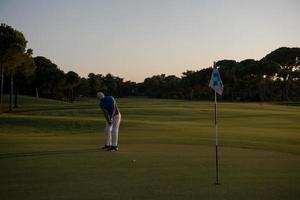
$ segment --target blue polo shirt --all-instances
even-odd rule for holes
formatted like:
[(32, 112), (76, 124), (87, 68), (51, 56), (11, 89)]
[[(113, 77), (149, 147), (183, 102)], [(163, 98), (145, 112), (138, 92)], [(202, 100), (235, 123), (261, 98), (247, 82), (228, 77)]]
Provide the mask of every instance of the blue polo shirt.
[[(119, 110), (117, 104), (115, 100), (112, 96), (105, 96), (100, 102), (100, 108), (104, 110), (107, 110), (110, 116), (114, 116), (119, 114)], [(111, 113), (113, 112), (113, 106), (115, 103), (115, 113)]]

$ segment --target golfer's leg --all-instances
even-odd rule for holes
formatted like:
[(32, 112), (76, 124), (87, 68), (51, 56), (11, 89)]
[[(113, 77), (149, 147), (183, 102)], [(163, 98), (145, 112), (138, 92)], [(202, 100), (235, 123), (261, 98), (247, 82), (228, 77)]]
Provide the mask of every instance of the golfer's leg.
[(112, 129), (112, 125), (110, 125), (106, 122), (105, 132), (106, 136), (106, 144), (107, 146), (111, 146), (112, 145), (111, 138), (112, 140), (111, 135)]
[(112, 130), (112, 146), (116, 146), (114, 147), (118, 146), (118, 135), (119, 129), (121, 118), (121, 114), (117, 114), (119, 115), (114, 116)]

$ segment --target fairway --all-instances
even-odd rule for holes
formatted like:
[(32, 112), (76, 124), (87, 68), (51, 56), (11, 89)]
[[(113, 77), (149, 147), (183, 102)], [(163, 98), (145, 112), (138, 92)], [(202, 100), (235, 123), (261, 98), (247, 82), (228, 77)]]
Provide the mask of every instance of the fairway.
[(117, 99), (122, 115), (119, 137), (119, 152), (106, 152), (100, 149), (104, 143), (104, 118), (96, 99), (83, 99), (73, 104), (50, 100), (27, 97), (20, 97), (20, 107), (12, 113), (0, 114), (0, 200), (81, 199), (85, 200), (94, 199), (138, 199), (230, 199), (300, 199), (300, 104), (236, 103), (219, 103), (220, 169), (220, 185), (214, 185), (215, 174), (214, 151), (214, 103), (210, 102), (132, 98)]

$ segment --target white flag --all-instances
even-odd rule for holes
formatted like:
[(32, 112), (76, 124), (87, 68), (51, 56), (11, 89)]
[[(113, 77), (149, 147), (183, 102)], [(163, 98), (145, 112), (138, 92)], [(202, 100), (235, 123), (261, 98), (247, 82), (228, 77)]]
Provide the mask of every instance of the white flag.
[(210, 87), (217, 93), (220, 95), (222, 95), (223, 89), (224, 88), (219, 72), (217, 68), (213, 68), (213, 71), (212, 72), (210, 81), (209, 86)]

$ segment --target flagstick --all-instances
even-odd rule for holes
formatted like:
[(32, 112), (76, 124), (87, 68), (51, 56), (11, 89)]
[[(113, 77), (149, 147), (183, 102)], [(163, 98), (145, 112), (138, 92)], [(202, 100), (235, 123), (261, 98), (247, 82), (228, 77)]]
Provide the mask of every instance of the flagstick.
[(214, 62), (213, 65), (213, 70), (211, 76), (210, 82), (209, 83), (209, 87), (210, 87), (214, 90), (215, 100), (215, 149), (216, 157), (215, 155), (216, 160), (215, 165), (216, 163), (216, 177), (215, 184), (217, 185), (221, 184), (219, 182), (219, 172), (218, 153), (218, 134), (217, 115), (217, 93), (221, 95), (222, 95), (224, 86), (223, 85), (218, 69), (216, 65), (216, 62)]
[(217, 185), (220, 184), (219, 181), (218, 163), (218, 133), (217, 118), (217, 94), (215, 90), (215, 135), (216, 139), (215, 137), (216, 142), (215, 146), (216, 154), (216, 180), (215, 184)]

